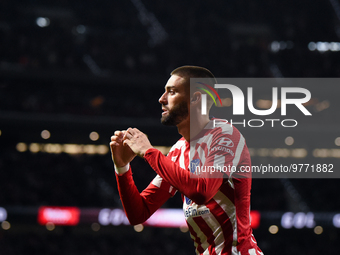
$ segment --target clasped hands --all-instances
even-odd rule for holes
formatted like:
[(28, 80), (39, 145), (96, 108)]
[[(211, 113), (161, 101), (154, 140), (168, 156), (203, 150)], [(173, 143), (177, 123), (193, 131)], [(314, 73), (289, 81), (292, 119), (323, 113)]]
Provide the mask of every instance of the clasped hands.
[(130, 128), (123, 131), (115, 131), (113, 136), (111, 138), (110, 146), (112, 155), (112, 159), (117, 167), (122, 167), (126, 165), (131, 162), (136, 155), (143, 157), (148, 149), (153, 148), (150, 142), (145, 134), (136, 128)]

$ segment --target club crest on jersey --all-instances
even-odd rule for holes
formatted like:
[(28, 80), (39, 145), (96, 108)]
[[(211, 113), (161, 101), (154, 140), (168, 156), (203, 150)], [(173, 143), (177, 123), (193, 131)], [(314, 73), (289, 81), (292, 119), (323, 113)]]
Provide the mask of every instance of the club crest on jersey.
[(197, 167), (199, 167), (200, 163), (200, 159), (195, 159), (191, 161), (190, 164), (190, 171), (191, 173), (195, 173)]
[(220, 138), (217, 142), (217, 144), (228, 147), (234, 147), (234, 144), (232, 140), (226, 137), (222, 137), (224, 138)]
[(185, 197), (185, 201), (187, 205), (190, 205), (192, 202), (192, 200), (185, 196), (183, 197)]

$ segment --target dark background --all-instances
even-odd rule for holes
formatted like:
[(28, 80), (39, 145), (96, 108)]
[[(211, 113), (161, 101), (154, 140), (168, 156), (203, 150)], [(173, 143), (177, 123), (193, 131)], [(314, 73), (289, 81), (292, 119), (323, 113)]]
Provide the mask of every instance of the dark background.
[[(137, 127), (148, 135), (154, 146), (172, 146), (180, 137), (175, 128), (163, 127), (160, 123), (161, 106), (158, 102), (171, 71), (180, 65), (197, 65), (209, 68), (218, 77), (263, 78), (336, 78), (340, 76), (340, 53), (336, 51), (309, 50), (310, 42), (340, 42), (340, 6), (337, 0), (327, 1), (316, 0), (258, 1), (155, 1), (61, 0), (57, 1), (23, 0), (1, 0), (0, 8), (0, 206), (19, 211), (17, 218), (7, 218), (12, 227), (8, 230), (0, 229), (0, 254), (194, 254), (194, 247), (188, 233), (182, 233), (179, 229), (146, 228), (139, 234), (130, 226), (108, 226), (94, 232), (88, 223), (74, 227), (57, 227), (53, 232), (39, 225), (30, 213), (42, 205), (61, 206), (77, 206), (83, 208), (121, 208), (110, 153), (90, 155), (85, 153), (76, 154), (18, 151), (17, 143), (25, 143), (28, 147), (33, 143), (108, 145), (114, 130)], [(340, 249), (339, 240), (340, 233), (328, 217), (322, 218), (315, 224), (324, 227), (321, 235), (314, 234), (313, 228), (282, 229), (279, 215), (287, 211), (295, 212), (339, 213), (339, 179), (253, 179), (252, 209), (261, 212), (261, 226), (253, 232), (264, 254), (337, 254)], [(318, 163), (334, 164), (336, 172), (339, 168), (339, 157), (331, 152), (339, 148), (339, 129), (338, 98), (340, 87), (335, 83), (331, 90), (320, 85), (313, 88), (312, 100), (306, 107), (314, 115), (306, 121), (299, 112), (289, 117), (303, 121), (299, 128), (286, 130), (239, 128), (246, 138), (253, 155), (253, 165), (263, 164)], [(135, 159), (132, 164), (135, 181), (140, 190), (146, 187), (155, 174), (142, 159)], [(304, 148), (308, 154), (303, 158), (273, 156), (274, 148)], [(270, 92), (257, 86), (254, 100), (271, 98)], [(166, 208), (181, 208), (182, 204), (179, 194), (165, 204)], [(38, 17), (48, 18), (49, 25), (44, 27), (37, 26)], [(280, 231), (273, 236), (267, 229), (272, 225), (277, 225)], [(93, 130), (99, 133), (99, 139), (91, 142), (89, 135)], [(41, 137), (42, 130), (49, 130), (51, 136), (47, 141)], [(325, 156), (320, 158), (314, 151), (319, 148), (326, 149)], [(289, 136), (294, 137), (294, 144), (288, 146), (284, 140)], [(259, 153), (262, 148), (268, 149), (267, 155)]]

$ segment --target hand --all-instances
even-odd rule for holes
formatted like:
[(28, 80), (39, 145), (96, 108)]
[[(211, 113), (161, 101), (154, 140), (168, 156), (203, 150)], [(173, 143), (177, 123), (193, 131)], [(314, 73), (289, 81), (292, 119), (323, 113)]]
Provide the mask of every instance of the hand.
[(136, 155), (131, 149), (130, 147), (123, 144), (123, 138), (126, 132), (127, 131), (115, 131), (113, 136), (111, 138), (110, 146), (112, 155), (112, 159), (114, 163), (117, 167), (123, 167), (132, 161)]
[(125, 133), (124, 137), (123, 138), (123, 144), (127, 144), (135, 154), (140, 155), (138, 156), (143, 157), (145, 153), (149, 148), (153, 148), (146, 135), (142, 132), (135, 128), (129, 128)]

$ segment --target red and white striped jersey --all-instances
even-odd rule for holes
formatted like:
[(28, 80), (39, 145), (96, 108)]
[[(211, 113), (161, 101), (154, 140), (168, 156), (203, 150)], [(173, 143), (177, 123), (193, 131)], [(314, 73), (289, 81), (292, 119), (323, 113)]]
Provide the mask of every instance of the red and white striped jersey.
[[(196, 254), (239, 255), (258, 255), (263, 254), (257, 245), (250, 226), (250, 200), (251, 176), (237, 174), (224, 171), (211, 173), (213, 169), (227, 169), (233, 167), (238, 169), (242, 166), (251, 166), (249, 153), (243, 137), (236, 128), (224, 122), (219, 123), (217, 119), (213, 119), (208, 124), (189, 144), (183, 137), (173, 146), (167, 156), (155, 149), (149, 149), (143, 157), (158, 174), (145, 190), (139, 193), (133, 181), (131, 170), (121, 176), (116, 175), (120, 194), (124, 209), (131, 224), (138, 224), (143, 222), (147, 219), (171, 197), (177, 190), (182, 194), (184, 214), (196, 249)], [(209, 168), (210, 172), (204, 170)]]
[(191, 237), (194, 242), (197, 254), (262, 254), (261, 250), (258, 248), (250, 226), (250, 198), (251, 176), (238, 176), (234, 178), (227, 170), (235, 168), (239, 170), (240, 166), (251, 166), (250, 156), (244, 138), (235, 127), (215, 119), (209, 122), (205, 129), (189, 143), (183, 138), (176, 143), (169, 152), (168, 156), (182, 168), (186, 169), (192, 173), (198, 173), (197, 169), (203, 170), (221, 169), (226, 171), (206, 173), (205, 178), (223, 178), (220, 188), (208, 202), (204, 204), (198, 204), (188, 197), (183, 196), (183, 210), (190, 231)]

